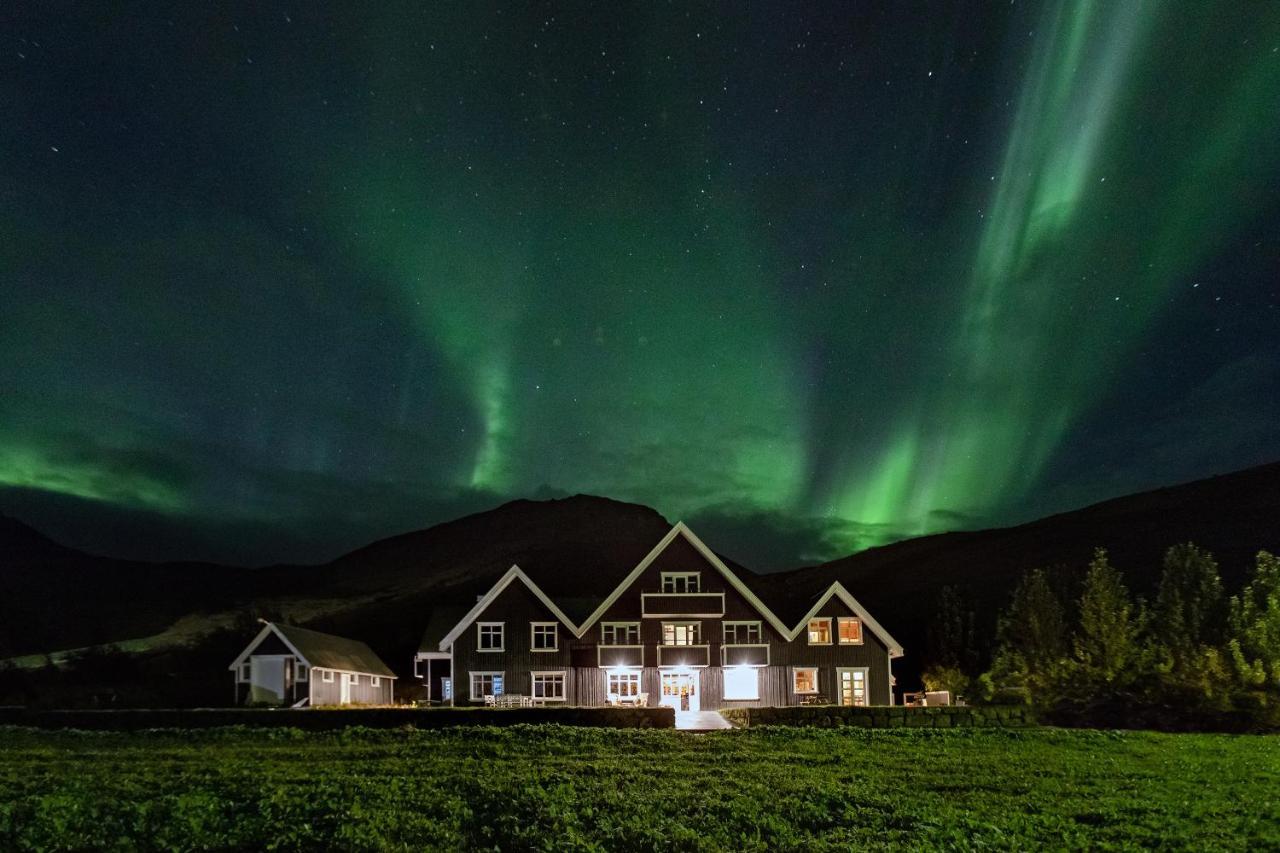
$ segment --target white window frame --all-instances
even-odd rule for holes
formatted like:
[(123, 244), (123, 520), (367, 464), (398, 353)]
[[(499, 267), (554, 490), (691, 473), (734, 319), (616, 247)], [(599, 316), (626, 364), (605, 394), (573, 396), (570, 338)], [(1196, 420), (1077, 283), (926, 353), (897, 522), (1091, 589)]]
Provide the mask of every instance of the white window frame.
[[(735, 666), (724, 668), (723, 673), (724, 682), (723, 697), (725, 701), (758, 701), (760, 692), (760, 667)], [(745, 681), (749, 676), (753, 689), (750, 695), (729, 695), (730, 675), (743, 678)]]
[[(701, 592), (701, 572), (660, 572), (660, 589), (663, 594), (695, 594)], [(694, 588), (690, 589), (690, 579)], [(676, 589), (679, 584), (684, 589)]]
[[(533, 698), (549, 702), (564, 702), (567, 698), (567, 672), (563, 670), (554, 671), (531, 671), (530, 694)], [(552, 678), (559, 679), (561, 695), (557, 697), (545, 696), (537, 696), (536, 681), (540, 679)]]
[(309, 680), (310, 669), (307, 664), (301, 662), (297, 662), (295, 671), (296, 681), (299, 683), (308, 682)]
[[(702, 639), (701, 622), (696, 620), (680, 620), (676, 621), (664, 621), (661, 623), (662, 635), (662, 640), (661, 645), (669, 647), (689, 647), (702, 645)], [(676, 628), (674, 627), (693, 627), (693, 642), (683, 643), (684, 644), (674, 643), (668, 644), (666, 641), (668, 627)], [(672, 635), (673, 641), (675, 638), (675, 632), (673, 629)]]
[[(631, 697), (638, 696), (641, 691), (641, 674), (637, 672), (608, 672), (606, 680), (606, 694), (611, 696), (615, 695)], [(612, 688), (620, 686), (624, 683), (628, 685), (634, 684), (635, 688), (634, 692), (623, 693)]]
[[(601, 622), (601, 645), (606, 647), (639, 645), (641, 633), (640, 622)], [(635, 642), (617, 642), (619, 630), (625, 632), (624, 640), (631, 640), (630, 634), (634, 630), (635, 636)], [(612, 643), (608, 640), (606, 630), (612, 631), (613, 635)]]
[[(737, 621), (722, 621), (723, 643), (733, 645), (758, 645), (763, 643), (762, 623), (758, 621), (741, 620)], [(737, 639), (737, 629), (746, 627), (747, 636), (745, 640)], [(729, 640), (730, 628), (734, 629), (735, 639)], [(754, 630), (755, 639), (750, 638)]]
[(859, 704), (855, 701), (850, 707), (868, 707), (871, 703), (869, 677), (869, 667), (839, 667), (836, 672), (835, 703), (843, 706), (843, 693), (842, 676), (843, 672), (861, 673), (862, 677), (863, 702)]
[[(468, 676), (470, 701), (483, 701), (485, 695), (501, 695), (505, 694), (505, 671), (469, 671)], [(500, 678), (502, 681), (502, 693), (495, 692), (491, 694), (480, 693), (476, 695), (476, 683), (478, 675), (480, 677)]]
[(370, 676), (370, 687), (380, 687), (380, 677), (376, 676)]
[[(834, 637), (833, 632), (832, 617), (816, 617), (809, 620), (806, 630), (808, 645), (821, 645), (823, 646), (832, 645)], [(828, 640), (824, 641), (814, 639), (814, 623), (826, 623)]]
[[(560, 649), (558, 641), (559, 635), (558, 631), (559, 623), (555, 622), (530, 622), (530, 648), (533, 653), (556, 652)], [(537, 646), (538, 628), (551, 628), (552, 647), (541, 647)]]
[(359, 686), (359, 678), (358, 674), (347, 673), (343, 673), (343, 678), (348, 682), (349, 686)]
[[(843, 616), (837, 618), (835, 639), (839, 645), (862, 645), (864, 641), (864, 635), (862, 621), (859, 617), (853, 616)], [(840, 631), (840, 626), (848, 622), (852, 622), (858, 625), (858, 639), (855, 641), (847, 641), (842, 638)]]
[(334, 683), (334, 671), (326, 669), (322, 671), (322, 683)]
[[(816, 695), (820, 693), (819, 684), (819, 667), (797, 666), (799, 667), (792, 667), (791, 678), (792, 683), (791, 690), (794, 695)], [(813, 690), (801, 691), (797, 689), (796, 675), (801, 671), (813, 672)]]
[[(505, 622), (476, 622), (477, 634), (477, 641), (476, 648), (479, 653), (500, 653), (505, 651)], [(484, 647), (485, 628), (497, 628), (497, 633), (499, 644), (496, 648)]]

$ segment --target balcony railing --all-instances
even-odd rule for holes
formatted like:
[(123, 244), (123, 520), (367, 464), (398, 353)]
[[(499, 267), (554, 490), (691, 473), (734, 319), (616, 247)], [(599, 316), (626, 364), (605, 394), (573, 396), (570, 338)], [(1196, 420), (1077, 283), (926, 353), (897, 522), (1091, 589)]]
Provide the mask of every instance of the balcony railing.
[(721, 646), (722, 666), (769, 666), (769, 644), (765, 643), (757, 644), (725, 644)]
[(643, 667), (643, 645), (598, 645), (597, 650), (597, 665), (602, 668), (617, 667)]
[(696, 593), (642, 593), (642, 615), (647, 618), (668, 617), (706, 617), (711, 618), (722, 617), (725, 612), (725, 598), (723, 592), (698, 592)]
[(709, 644), (700, 645), (661, 645), (657, 646), (658, 667), (678, 666), (697, 667), (706, 667), (710, 665)]

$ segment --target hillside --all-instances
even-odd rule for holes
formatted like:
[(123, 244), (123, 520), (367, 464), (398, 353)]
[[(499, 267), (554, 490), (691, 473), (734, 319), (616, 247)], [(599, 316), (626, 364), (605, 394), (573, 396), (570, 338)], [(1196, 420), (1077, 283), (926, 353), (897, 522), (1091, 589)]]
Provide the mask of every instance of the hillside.
[[(571, 597), (638, 561), (669, 529), (669, 521), (648, 507), (581, 495), (550, 501), (516, 500), (486, 512), (376, 542), (320, 566), (278, 566), (253, 570), (195, 563), (150, 564), (95, 557), (58, 545), (20, 522), (0, 517), (0, 656), (14, 656), (131, 640), (130, 649), (163, 650), (221, 630), (223, 647), (239, 640), (234, 630), (257, 615), (282, 616), (309, 626), (365, 639), (398, 670), (406, 670), (431, 608), (441, 602), (469, 603), (514, 562), (536, 573), (554, 597)], [(931, 602), (940, 587), (954, 585), (971, 604), (984, 640), (1017, 578), (1027, 569), (1047, 566), (1066, 579), (1078, 575), (1095, 547), (1105, 547), (1139, 592), (1150, 592), (1159, 578), (1161, 553), (1171, 544), (1192, 540), (1217, 554), (1228, 589), (1237, 589), (1257, 549), (1280, 549), (1280, 463), (1113, 500), (1016, 527), (930, 536), (873, 549), (828, 563), (765, 576), (746, 576), (776, 602), (784, 619), (797, 619), (817, 592), (839, 578), (908, 649), (898, 673), (910, 680), (923, 655)]]

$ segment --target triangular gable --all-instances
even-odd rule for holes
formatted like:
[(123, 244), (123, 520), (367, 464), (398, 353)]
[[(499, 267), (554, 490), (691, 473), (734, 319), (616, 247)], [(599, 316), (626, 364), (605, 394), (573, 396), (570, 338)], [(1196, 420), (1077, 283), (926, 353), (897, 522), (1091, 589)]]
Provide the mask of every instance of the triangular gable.
[(468, 612), (440, 642), (439, 647), (440, 651), (446, 651), (449, 647), (511, 583), (520, 580), (555, 616), (576, 637), (582, 636), (574, 624), (552, 600), (517, 565), (513, 565)]
[(234, 670), (245, 662), (252, 652), (268, 634), (274, 633), (285, 645), (296, 656), (310, 667), (311, 663), (283, 633), (279, 631), (273, 623), (268, 622), (227, 669)]
[(639, 563), (585, 621), (576, 634), (579, 638), (599, 619), (603, 616), (625, 591), (640, 578), (643, 573), (678, 536), (682, 536), (719, 572), (732, 588), (736, 591), (768, 621), (781, 636), (788, 637), (791, 631), (724, 563), (720, 558), (681, 521), (676, 523), (668, 533)]
[(808, 623), (833, 596), (838, 598), (856, 614), (865, 626), (869, 629), (885, 644), (892, 658), (902, 657), (904, 652), (902, 647), (838, 581), (834, 581), (826, 592), (800, 621), (792, 631), (783, 633), (789, 641), (795, 640), (806, 628)]

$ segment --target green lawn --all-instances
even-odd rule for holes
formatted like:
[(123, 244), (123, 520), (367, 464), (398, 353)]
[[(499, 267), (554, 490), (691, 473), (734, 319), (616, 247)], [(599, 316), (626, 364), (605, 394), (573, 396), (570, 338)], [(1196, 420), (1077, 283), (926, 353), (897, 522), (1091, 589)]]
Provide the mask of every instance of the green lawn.
[(115, 848), (344, 848), (817, 849), (855, 846), (1031, 848), (1163, 847), (1215, 849), (1280, 849), (1280, 737), (1158, 734), (1054, 730), (936, 730), (758, 729), (708, 734), (523, 726), (417, 732), (360, 730), (307, 734), (292, 730), (216, 730), (131, 734), (0, 731), (0, 849)]

